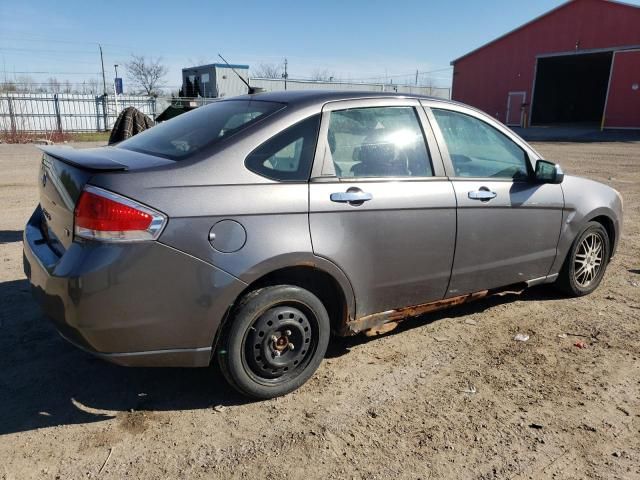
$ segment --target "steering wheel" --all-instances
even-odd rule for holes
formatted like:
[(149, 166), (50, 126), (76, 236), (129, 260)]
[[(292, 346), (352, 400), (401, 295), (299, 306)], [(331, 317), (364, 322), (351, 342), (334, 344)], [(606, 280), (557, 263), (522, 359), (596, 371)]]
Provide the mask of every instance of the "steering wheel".
[(455, 172), (459, 175), (464, 171), (463, 167), (464, 167), (468, 164), (472, 163), (472, 159), (466, 155), (460, 154), (450, 154), (452, 162)]

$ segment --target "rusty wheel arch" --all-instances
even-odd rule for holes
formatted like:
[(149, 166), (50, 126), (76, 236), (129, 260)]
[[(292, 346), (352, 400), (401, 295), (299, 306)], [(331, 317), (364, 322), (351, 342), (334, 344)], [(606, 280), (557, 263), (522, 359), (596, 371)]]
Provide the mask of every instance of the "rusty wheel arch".
[[(301, 264), (295, 266), (285, 267), (269, 272), (250, 283), (239, 295), (235, 305), (247, 294), (268, 286), (288, 284), (303, 288), (311, 292), (319, 298), (327, 310), (331, 321), (332, 331), (339, 332), (347, 321), (349, 316), (349, 303), (346, 296), (349, 294), (332, 274), (312, 264)], [(234, 316), (232, 306), (226, 320)]]

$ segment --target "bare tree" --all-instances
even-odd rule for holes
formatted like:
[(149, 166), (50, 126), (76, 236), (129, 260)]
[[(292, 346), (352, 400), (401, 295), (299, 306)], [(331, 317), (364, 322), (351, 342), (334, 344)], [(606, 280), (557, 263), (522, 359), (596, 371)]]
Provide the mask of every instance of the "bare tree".
[(49, 77), (46, 82), (46, 90), (52, 93), (56, 93), (60, 92), (61, 88), (61, 84), (59, 80), (55, 77)]
[(252, 69), (252, 77), (257, 78), (267, 78), (271, 79), (282, 78), (282, 69), (280, 65), (274, 64), (264, 64), (264, 63)]
[(209, 64), (214, 62), (211, 61), (210, 58), (203, 56), (199, 56), (195, 58), (189, 56), (187, 60), (189, 65), (196, 66), (200, 66)]
[(158, 96), (161, 87), (165, 84), (164, 78), (168, 72), (168, 68), (161, 63), (162, 59), (160, 58), (154, 60), (152, 57), (147, 58), (143, 56), (132, 55), (131, 60), (125, 64), (128, 77), (134, 85), (138, 86), (149, 96)]
[(16, 86), (18, 92), (26, 92), (24, 93), (33, 92), (36, 90), (37, 85), (35, 81), (32, 76), (26, 75), (21, 75), (16, 78), (14, 83)]
[(334, 79), (334, 74), (330, 73), (328, 70), (324, 69), (325, 70), (314, 70), (311, 74), (311, 80), (316, 81), (333, 81)]
[(88, 93), (93, 94), (97, 94), (99, 91), (100, 86), (100, 82), (96, 79), (94, 78), (90, 78), (86, 83), (86, 87), (88, 91)]
[(6, 81), (8, 82), (4, 82), (0, 83), (0, 92), (16, 92), (17, 90), (16, 84), (10, 81)]

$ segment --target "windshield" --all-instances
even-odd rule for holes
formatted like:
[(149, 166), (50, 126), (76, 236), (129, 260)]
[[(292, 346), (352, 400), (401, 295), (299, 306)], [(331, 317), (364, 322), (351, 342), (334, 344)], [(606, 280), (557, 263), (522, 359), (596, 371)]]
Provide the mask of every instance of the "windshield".
[(217, 102), (201, 107), (158, 125), (120, 143), (117, 147), (177, 160), (181, 160), (204, 148), (212, 145), (250, 126), (260, 119), (266, 117), (285, 106), (279, 103), (250, 100), (232, 100)]

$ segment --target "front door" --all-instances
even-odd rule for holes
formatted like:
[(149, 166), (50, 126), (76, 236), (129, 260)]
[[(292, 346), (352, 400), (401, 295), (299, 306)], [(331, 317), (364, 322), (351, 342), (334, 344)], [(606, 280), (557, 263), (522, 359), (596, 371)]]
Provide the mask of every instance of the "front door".
[(445, 163), (454, 187), (458, 206), (456, 250), (451, 280), (446, 296), (454, 296), (544, 278), (548, 273), (554, 261), (561, 227), (564, 201), (561, 186), (556, 184), (539, 184), (532, 180), (533, 172), (532, 157), (536, 154), (496, 122), (470, 109), (455, 107), (433, 105), (431, 111), (435, 123), (439, 128), (436, 133), (442, 149), (446, 152)]
[(505, 123), (509, 126), (515, 126), (522, 127), (523, 113), (522, 106), (526, 100), (526, 92), (509, 92), (507, 102), (507, 110), (506, 121)]
[(445, 176), (442, 161), (423, 109), (416, 100), (400, 99), (375, 99), (330, 103), (323, 110), (321, 129), (310, 186), (310, 229), (314, 253), (330, 260), (343, 270), (351, 282), (356, 296), (356, 317), (444, 298), (453, 260), (456, 223), (455, 196), (451, 182)]

